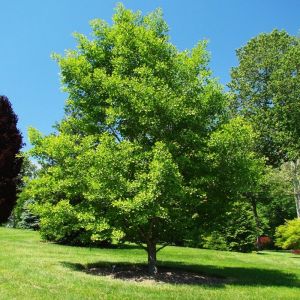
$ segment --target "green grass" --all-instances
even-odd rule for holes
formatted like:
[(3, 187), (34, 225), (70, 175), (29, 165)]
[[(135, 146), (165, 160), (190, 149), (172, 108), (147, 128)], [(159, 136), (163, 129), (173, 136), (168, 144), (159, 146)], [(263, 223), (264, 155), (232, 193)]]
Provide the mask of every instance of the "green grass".
[(89, 275), (79, 270), (76, 266), (106, 262), (139, 263), (146, 263), (146, 251), (133, 247), (128, 247), (124, 249), (94, 249), (65, 246), (42, 242), (37, 232), (4, 228), (0, 228), (0, 299), (73, 299), (198, 299), (229, 299), (233, 300), (250, 299), (300, 299), (300, 257), (289, 253), (275, 252), (267, 252), (247, 254), (177, 247), (168, 247), (159, 252), (158, 259), (161, 265), (175, 266), (213, 276), (230, 278), (229, 283), (216, 285), (179, 285), (163, 283), (153, 284), (138, 283), (113, 279), (106, 277)]

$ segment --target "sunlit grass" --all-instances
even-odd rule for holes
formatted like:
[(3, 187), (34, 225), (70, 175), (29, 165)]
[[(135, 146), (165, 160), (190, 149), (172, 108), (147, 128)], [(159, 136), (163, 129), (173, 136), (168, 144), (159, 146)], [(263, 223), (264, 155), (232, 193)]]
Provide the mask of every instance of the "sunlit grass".
[(300, 299), (300, 256), (288, 253), (276, 252), (264, 252), (260, 254), (252, 253), (248, 254), (176, 247), (168, 247), (159, 252), (158, 258), (160, 265), (174, 266), (198, 272), (207, 276), (215, 276), (229, 279), (227, 283), (215, 285), (179, 285), (163, 283), (152, 284), (127, 281), (105, 277), (89, 275), (73, 266), (103, 263), (146, 263), (146, 252), (136, 247), (129, 247), (122, 249), (101, 249), (64, 246), (41, 242), (38, 232), (0, 228), (0, 299), (239, 299)]

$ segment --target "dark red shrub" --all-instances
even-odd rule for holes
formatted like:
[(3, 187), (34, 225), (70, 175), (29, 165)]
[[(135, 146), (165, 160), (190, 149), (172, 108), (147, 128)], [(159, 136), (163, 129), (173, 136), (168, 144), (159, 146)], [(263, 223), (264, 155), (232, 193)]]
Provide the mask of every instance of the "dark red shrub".
[(259, 236), (257, 239), (256, 245), (259, 250), (265, 249), (272, 245), (272, 239), (269, 237), (265, 235), (261, 235), (263, 236)]

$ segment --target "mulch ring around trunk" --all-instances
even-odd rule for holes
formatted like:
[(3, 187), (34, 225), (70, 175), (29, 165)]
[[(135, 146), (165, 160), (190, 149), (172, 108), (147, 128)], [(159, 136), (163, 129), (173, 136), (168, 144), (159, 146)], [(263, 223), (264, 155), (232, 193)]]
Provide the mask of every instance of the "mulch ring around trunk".
[(143, 265), (138, 265), (115, 264), (111, 265), (105, 265), (101, 266), (97, 265), (93, 266), (87, 266), (84, 270), (85, 273), (92, 275), (105, 276), (109, 277), (113, 279), (118, 279), (151, 284), (160, 283), (180, 284), (207, 285), (221, 285), (233, 281), (225, 278), (207, 276), (194, 272), (181, 269), (177, 269), (168, 267), (158, 267), (158, 272), (155, 276), (151, 276), (148, 272), (147, 266)]

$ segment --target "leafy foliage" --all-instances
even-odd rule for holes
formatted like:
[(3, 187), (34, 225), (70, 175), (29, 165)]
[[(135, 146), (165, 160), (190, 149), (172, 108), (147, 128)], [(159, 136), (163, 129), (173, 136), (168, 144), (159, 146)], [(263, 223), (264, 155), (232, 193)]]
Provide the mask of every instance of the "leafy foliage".
[(257, 150), (267, 157), (271, 165), (279, 165), (283, 160), (294, 159), (299, 150), (299, 114), (298, 99), (300, 83), (299, 78), (299, 65), (298, 60), (300, 48), (299, 39), (290, 35), (284, 31), (275, 30), (268, 34), (261, 34), (249, 41), (244, 47), (240, 48), (237, 52), (239, 63), (238, 67), (233, 68), (231, 74), (232, 79), (229, 85), (233, 94), (233, 100), (232, 105), (236, 113), (244, 116), (251, 122), (255, 129), (259, 134), (259, 141)]
[(219, 250), (224, 250), (242, 252), (249, 252), (255, 249), (255, 244), (257, 236), (260, 234), (257, 230), (256, 224), (249, 204), (245, 201), (233, 202), (231, 207), (220, 216), (214, 226), (210, 230), (202, 232), (197, 246), (210, 249)]
[(19, 192), (17, 196), (17, 201), (15, 206), (11, 214), (10, 219), (9, 226), (12, 227), (22, 228), (29, 229), (38, 229), (38, 223), (39, 221), (37, 216), (32, 213), (30, 207), (36, 202), (31, 198), (27, 198), (23, 192), (21, 191), (25, 188), (29, 181), (37, 177), (38, 172), (38, 168), (30, 159), (24, 152), (19, 154), (22, 159), (22, 165), (19, 176), (20, 179), (18, 183), (18, 188)]
[(30, 207), (35, 203), (33, 200), (29, 199), (30, 200), (25, 201), (23, 205), (21, 213), (18, 219), (19, 220), (14, 220), (15, 226), (15, 227), (20, 228), (27, 229), (31, 229), (35, 230), (39, 229), (39, 219), (37, 215), (33, 214)]
[(257, 136), (251, 125), (241, 117), (231, 119), (228, 123), (223, 124), (219, 129), (212, 134), (209, 142), (210, 152), (209, 156), (216, 173), (219, 182), (217, 183), (218, 189), (224, 189), (224, 194), (231, 196), (242, 195), (250, 192), (254, 192), (259, 189), (265, 168), (265, 160), (255, 152), (255, 147), (257, 139)]
[(299, 218), (287, 221), (284, 225), (279, 226), (276, 230), (276, 245), (283, 248), (284, 249), (299, 249), (300, 247), (300, 220)]
[(296, 216), (294, 194), (292, 183), (292, 176), (291, 171), (289, 167), (290, 163), (283, 163), (280, 167), (276, 168), (268, 168), (264, 178), (265, 178), (264, 186), (263, 191), (263, 196), (267, 199), (259, 206), (259, 210), (265, 221), (268, 225), (268, 232), (273, 238), (274, 236), (276, 227), (285, 223), (285, 220), (294, 219)]
[(258, 234), (253, 214), (251, 213), (251, 209), (248, 204), (242, 203), (236, 203), (231, 211), (227, 213), (226, 220), (226, 226), (223, 230), (228, 247), (229, 250), (237, 251), (242, 252), (248, 252), (254, 249), (256, 239), (259, 233)]
[(229, 250), (226, 240), (223, 234), (218, 231), (214, 231), (209, 234), (205, 233), (207, 234), (201, 236), (201, 247), (208, 249), (218, 250), (227, 251)]

